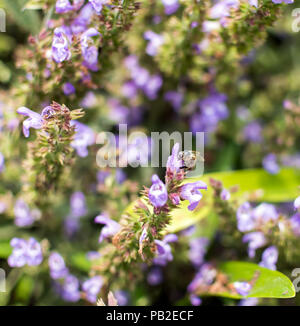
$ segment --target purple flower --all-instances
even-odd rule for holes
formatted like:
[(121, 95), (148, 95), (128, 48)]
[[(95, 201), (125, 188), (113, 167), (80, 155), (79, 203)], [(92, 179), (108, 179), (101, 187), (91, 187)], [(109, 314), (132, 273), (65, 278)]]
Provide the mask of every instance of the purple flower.
[(126, 179), (126, 177), (127, 179), (126, 174), (122, 169), (118, 168), (119, 169), (116, 169), (115, 177), (116, 181), (118, 184), (122, 184)]
[(97, 180), (99, 184), (104, 184), (106, 179), (112, 174), (108, 171), (99, 171), (97, 174)]
[(128, 305), (129, 299), (130, 299), (129, 295), (127, 291), (119, 290), (114, 292), (114, 295), (118, 303), (118, 306), (124, 306)]
[(278, 4), (284, 3), (289, 4), (290, 4), (294, 2), (294, 0), (272, 0), (273, 3)]
[(191, 294), (189, 298), (190, 298), (190, 301), (193, 306), (200, 306), (202, 302), (201, 298), (200, 298), (197, 296), (193, 294)]
[(71, 4), (69, 0), (57, 0), (56, 3), (56, 13), (66, 13), (73, 10), (73, 6)]
[(194, 210), (198, 205), (200, 201), (202, 198), (202, 193), (198, 190), (203, 189), (207, 190), (207, 186), (204, 182), (200, 181), (199, 181), (192, 183), (188, 183), (182, 186), (180, 190), (180, 195), (182, 199), (187, 200), (188, 200), (190, 204), (187, 208), (191, 211)]
[(61, 28), (56, 28), (54, 31), (54, 35), (52, 45), (52, 56), (54, 60), (58, 63), (68, 60), (71, 58), (71, 53), (68, 46), (68, 40), (66, 35), (62, 30)]
[(99, 239), (99, 242), (101, 242), (105, 239), (112, 237), (121, 229), (120, 224), (109, 218), (108, 214), (106, 213), (102, 213), (104, 214), (98, 215), (95, 219), (95, 223), (103, 224), (106, 225), (102, 228)]
[(93, 145), (95, 142), (95, 135), (92, 129), (85, 125), (77, 121), (72, 120), (70, 124), (75, 126), (75, 128), (76, 134), (75, 134), (73, 142), (71, 144), (72, 147), (76, 150), (77, 154), (81, 157), (85, 157), (88, 155), (88, 151), (87, 147)]
[(71, 216), (77, 218), (84, 216), (87, 213), (86, 202), (84, 194), (81, 192), (76, 192), (72, 194), (70, 202), (71, 210)]
[(97, 99), (95, 95), (92, 91), (88, 91), (90, 92), (87, 92), (81, 103), (81, 105), (82, 107), (87, 109), (90, 108), (94, 107), (97, 103)]
[(99, 276), (95, 276), (87, 280), (83, 283), (82, 288), (86, 295), (87, 300), (92, 303), (96, 303), (97, 299), (97, 296), (100, 291), (103, 284), (103, 281), (101, 277)]
[(260, 143), (262, 140), (262, 128), (259, 122), (255, 121), (252, 121), (244, 128), (243, 133), (246, 140), (252, 142), (256, 143)]
[(266, 245), (267, 241), (263, 233), (261, 232), (252, 232), (243, 236), (243, 241), (244, 243), (248, 242), (248, 255), (250, 258), (254, 258), (255, 256), (256, 249), (260, 248)]
[(3, 155), (0, 151), (0, 173), (3, 172), (3, 171), (5, 167), (5, 160)]
[(233, 284), (235, 288), (238, 293), (239, 294), (243, 296), (247, 296), (250, 292), (252, 288), (251, 284), (247, 282), (234, 282)]
[(63, 87), (63, 91), (66, 96), (68, 96), (74, 94), (76, 90), (75, 91), (75, 87), (70, 83), (68, 82), (64, 84)]
[(230, 192), (226, 189), (223, 189), (221, 192), (220, 196), (221, 200), (226, 201), (228, 201), (229, 200), (231, 196)]
[(108, 101), (110, 108), (108, 115), (109, 119), (113, 122), (117, 124), (124, 123), (126, 124), (129, 113), (129, 108), (121, 104), (118, 100), (114, 99), (111, 99)]
[(266, 268), (273, 270), (276, 270), (276, 265), (278, 258), (278, 250), (275, 246), (271, 246), (264, 250), (263, 254), (262, 255), (262, 260), (259, 265)]
[(298, 210), (300, 207), (300, 195), (299, 198), (298, 196), (294, 202), (294, 206), (295, 210)]
[(77, 278), (76, 277), (72, 275), (68, 275), (64, 280), (63, 284), (60, 290), (62, 298), (66, 301), (73, 302), (77, 302), (80, 298), (79, 282)]
[(251, 6), (255, 6), (257, 9), (258, 5), (258, 0), (248, 0), (248, 1)]
[(162, 283), (163, 279), (163, 274), (161, 268), (157, 266), (155, 266), (151, 268), (150, 271), (147, 276), (147, 280), (148, 284), (152, 286), (156, 286)]
[(170, 91), (166, 93), (164, 97), (166, 101), (168, 101), (173, 107), (176, 111), (180, 111), (179, 110), (182, 104), (183, 100), (183, 94), (179, 92), (175, 91)]
[(87, 259), (93, 261), (91, 260), (96, 260), (100, 258), (101, 256), (101, 254), (97, 251), (89, 251), (86, 255)]
[(165, 13), (166, 15), (170, 15), (176, 12), (180, 6), (179, 1), (177, 0), (161, 0), (165, 8)]
[(151, 56), (155, 56), (157, 54), (160, 47), (164, 42), (164, 37), (152, 31), (149, 30), (144, 33), (144, 37), (148, 42), (148, 44), (146, 48), (146, 53)]
[(81, 49), (84, 60), (83, 64), (89, 69), (93, 71), (98, 71), (98, 48), (94, 45), (90, 45), (93, 44), (92, 36), (93, 37), (100, 35), (100, 33), (94, 28), (89, 28), (88, 30), (81, 35)]
[(152, 177), (152, 185), (149, 190), (149, 200), (154, 207), (157, 208), (163, 207), (166, 203), (168, 199), (168, 195), (167, 190), (165, 185), (159, 178), (155, 173)]
[(13, 247), (13, 252), (8, 258), (8, 263), (10, 267), (23, 267), (24, 265), (35, 266), (39, 265), (43, 261), (42, 250), (40, 244), (33, 238), (31, 238), (27, 241), (23, 239), (17, 238), (13, 238), (10, 243), (11, 247)]
[(213, 282), (217, 274), (217, 272), (215, 268), (211, 265), (206, 263), (207, 264), (203, 264), (188, 287), (188, 291), (191, 293), (196, 291), (199, 286), (204, 285), (211, 285)]
[(69, 216), (68, 216), (64, 222), (64, 230), (68, 238), (72, 237), (75, 233), (77, 233), (80, 228), (80, 225), (79, 220), (74, 218), (75, 217)]
[(14, 205), (15, 224), (20, 227), (24, 227), (32, 225), (34, 222), (34, 218), (28, 206), (25, 201), (24, 201), (20, 199), (18, 201), (17, 199), (15, 206)]
[(255, 221), (252, 215), (252, 210), (251, 206), (247, 201), (240, 206), (239, 207), (237, 211), (237, 226), (239, 231), (242, 232), (247, 232), (253, 230), (255, 226)]
[(157, 265), (163, 266), (167, 265), (167, 263), (173, 260), (173, 257), (169, 243), (171, 242), (175, 242), (179, 239), (178, 238), (175, 234), (168, 234), (162, 241), (160, 240), (155, 240), (155, 242), (157, 249), (157, 253), (156, 251), (157, 256), (153, 259), (153, 263)]
[(274, 205), (263, 203), (259, 205), (253, 210), (253, 218), (254, 218), (256, 222), (261, 222), (266, 223), (271, 221), (275, 221), (278, 219), (279, 215)]
[(179, 147), (180, 147), (179, 143), (177, 143), (173, 146), (172, 150), (172, 154), (169, 157), (166, 164), (167, 172), (170, 173), (175, 174), (179, 172), (181, 167), (182, 167), (182, 160), (179, 159)]
[(89, 3), (82, 8), (79, 14), (74, 20), (71, 25), (71, 28), (72, 32), (76, 35), (84, 32), (87, 28), (87, 27), (90, 23), (93, 15), (94, 15), (94, 11), (93, 6)]
[(215, 131), (218, 125), (219, 121), (226, 119), (228, 116), (228, 109), (226, 103), (228, 97), (224, 94), (219, 93), (214, 90), (209, 96), (199, 101), (198, 104), (200, 111), (195, 113), (191, 120), (190, 127), (192, 132), (203, 131), (207, 132), (211, 132)]
[(123, 96), (127, 97), (128, 98), (134, 98), (137, 94), (137, 88), (134, 82), (132, 81), (128, 81), (124, 83), (122, 87), (122, 92)]
[(290, 221), (290, 223), (292, 231), (293, 232), (295, 236), (300, 237), (300, 213), (297, 213), (291, 217), (289, 221)]
[(277, 161), (276, 155), (272, 153), (270, 153), (263, 158), (263, 162), (262, 163), (265, 170), (271, 174), (278, 174), (280, 168), (279, 167)]
[(157, 98), (157, 94), (163, 83), (162, 77), (159, 75), (154, 75), (149, 78), (145, 86), (144, 84), (143, 90), (146, 96), (151, 100), (153, 100)]
[(43, 125), (43, 119), (41, 115), (25, 107), (21, 107), (17, 109), (17, 113), (29, 117), (23, 123), (23, 133), (26, 138), (29, 137), (30, 133), (30, 128), (39, 129), (41, 129)]
[(54, 252), (50, 254), (48, 261), (49, 266), (50, 270), (50, 274), (53, 279), (60, 279), (65, 278), (68, 274), (69, 273), (68, 269), (65, 264), (63, 257), (58, 253), (56, 252)]
[(197, 267), (198, 265), (198, 267), (203, 263), (205, 254), (207, 249), (208, 243), (209, 242), (207, 238), (200, 237), (198, 238), (192, 239), (189, 244), (190, 246), (189, 254), (189, 258), (193, 265)]
[(92, 4), (93, 8), (97, 13), (98, 14), (100, 14), (102, 10), (103, 6), (103, 5), (107, 4), (108, 1), (106, 0), (90, 0), (88, 1)]
[(211, 8), (211, 10), (210, 17), (216, 19), (222, 18), (230, 15), (230, 10), (233, 8), (237, 9), (239, 5), (239, 1), (237, 0), (223, 0), (218, 2)]

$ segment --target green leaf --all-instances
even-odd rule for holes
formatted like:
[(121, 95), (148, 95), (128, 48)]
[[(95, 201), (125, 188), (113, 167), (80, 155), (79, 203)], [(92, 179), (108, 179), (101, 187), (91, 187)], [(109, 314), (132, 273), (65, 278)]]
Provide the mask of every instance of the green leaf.
[(7, 259), (11, 253), (12, 251), (12, 249), (9, 242), (0, 242), (0, 258), (5, 259)]
[(33, 10), (39, 10), (43, 8), (46, 2), (45, 0), (29, 0), (24, 6), (23, 8), (24, 10), (28, 9)]
[[(281, 202), (292, 201), (299, 195), (300, 175), (300, 170), (287, 168), (281, 170), (278, 174), (272, 175), (262, 169), (254, 169), (234, 171), (215, 173), (207, 174), (199, 178), (201, 180), (208, 183), (210, 178), (213, 178), (222, 181), (224, 187), (228, 188), (238, 184), (240, 189), (236, 196), (246, 193), (250, 193), (261, 189), (261, 195), (256, 201)], [(187, 181), (190, 182), (198, 180), (194, 178)]]
[[(225, 188), (229, 188), (236, 185), (239, 185), (239, 191), (234, 194), (233, 197), (240, 198), (243, 196), (259, 191), (260, 195), (255, 200), (259, 202), (283, 202), (292, 201), (299, 195), (300, 175), (300, 170), (292, 169), (283, 169), (276, 175), (272, 175), (262, 169), (251, 169), (247, 170), (230, 171), (207, 174), (198, 178), (185, 179), (185, 183), (195, 182), (199, 180), (203, 181), (209, 185), (209, 181), (211, 178), (216, 179), (222, 182)], [(177, 232), (198, 222), (213, 213), (213, 190), (209, 186), (207, 191), (203, 191), (203, 197), (199, 205), (195, 211), (191, 212), (187, 209), (188, 203), (184, 202), (180, 207), (171, 213), (172, 217), (173, 217), (172, 224), (168, 227), (167, 232)]]
[(71, 265), (81, 271), (85, 272), (89, 272), (91, 267), (91, 263), (87, 258), (85, 253), (76, 253), (71, 256), (70, 261)]
[(27, 275), (24, 275), (20, 280), (17, 285), (15, 291), (15, 297), (17, 301), (20, 301), (24, 303), (27, 303), (30, 299), (34, 290), (35, 285), (35, 281), (34, 280), (31, 276)]
[(15, 22), (17, 24), (22, 28), (27, 31), (33, 34), (37, 34), (39, 32), (40, 28), (41, 21), (39, 16), (37, 12), (33, 11), (24, 11), (23, 8), (26, 1), (27, 0), (4, 0), (5, 9), (9, 12), (8, 13), (12, 18)]
[[(253, 281), (252, 289), (247, 297), (266, 298), (291, 298), (295, 296), (295, 290), (293, 285), (289, 278), (280, 272), (267, 269), (253, 263), (233, 261), (234, 262), (226, 262), (220, 265), (218, 269), (228, 277), (230, 284), (237, 281), (242, 282), (244, 281), (249, 282)], [(239, 295), (228, 292), (222, 292), (224, 293), (212, 294), (214, 295), (236, 299), (246, 298)]]

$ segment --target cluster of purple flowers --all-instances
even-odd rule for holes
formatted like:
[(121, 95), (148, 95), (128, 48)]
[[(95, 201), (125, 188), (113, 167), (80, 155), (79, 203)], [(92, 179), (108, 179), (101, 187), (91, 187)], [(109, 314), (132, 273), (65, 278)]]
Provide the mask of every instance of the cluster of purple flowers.
[(125, 64), (126, 68), (130, 71), (131, 79), (127, 84), (127, 87), (129, 82), (131, 89), (130, 93), (135, 92), (135, 94), (138, 89), (142, 90), (145, 95), (151, 100), (157, 99), (158, 90), (159, 91), (163, 83), (162, 77), (159, 74), (151, 75), (148, 70), (144, 68), (139, 65), (137, 57), (132, 55), (125, 59)]
[[(107, 4), (107, 0), (89, 0), (89, 3), (82, 8), (76, 18), (73, 19), (69, 26), (64, 25), (54, 30), (54, 35), (52, 45), (52, 57), (55, 62), (61, 63), (70, 59), (72, 55), (70, 48), (73, 35), (77, 36), (80, 35), (81, 51), (82, 53), (83, 63), (90, 71), (98, 71), (98, 47), (94, 44), (93, 37), (99, 37), (100, 33), (94, 28), (89, 28), (93, 15), (100, 15), (104, 5)], [(85, 1), (78, 0), (73, 3), (73, 5), (67, 0), (58, 0), (56, 4), (56, 12), (62, 14), (72, 11), (78, 11), (82, 6)], [(73, 88), (67, 87), (64, 91), (66, 95), (73, 94), (74, 92)]]
[(163, 4), (165, 9), (165, 13), (166, 15), (170, 15), (174, 13), (179, 9), (180, 5), (179, 0), (161, 0), (161, 1)]
[[(174, 205), (179, 205), (181, 200), (189, 200), (188, 210), (194, 210), (202, 199), (202, 195), (200, 191), (204, 189), (207, 190), (207, 186), (203, 181), (199, 181), (192, 183), (187, 183), (181, 186), (178, 193), (174, 192), (175, 193), (168, 194), (167, 187), (159, 178), (157, 175), (152, 175), (152, 185), (149, 190), (148, 194), (150, 203), (157, 209), (164, 207), (167, 203), (169, 198)], [(183, 166), (182, 160), (179, 157), (179, 143), (176, 143), (172, 150), (172, 155), (168, 158), (167, 165), (167, 171), (166, 180), (169, 182), (172, 178), (180, 180), (184, 178), (181, 167)]]
[(25, 227), (30, 226), (34, 223), (35, 219), (36, 213), (40, 213), (36, 210), (31, 211), (27, 204), (24, 200), (20, 199), (18, 200), (17, 200), (14, 206), (15, 224), (20, 227)]
[(240, 232), (251, 232), (243, 235), (243, 242), (248, 243), (248, 251), (249, 257), (254, 258), (256, 249), (260, 248), (266, 245), (267, 241), (263, 232), (254, 230), (260, 229), (265, 225), (269, 223), (275, 223), (279, 220), (279, 215), (274, 205), (263, 203), (253, 209), (249, 203), (245, 202), (238, 208), (237, 213), (237, 227)]
[(163, 36), (152, 31), (149, 30), (144, 33), (144, 37), (148, 42), (148, 44), (146, 48), (146, 53), (151, 56), (156, 56), (156, 53), (157, 55), (159, 49), (164, 42), (164, 38)]
[(226, 103), (227, 99), (226, 95), (213, 91), (209, 96), (202, 100), (198, 100), (197, 106), (198, 110), (194, 114), (191, 119), (190, 126), (191, 131), (195, 133), (200, 131), (203, 132), (211, 132), (215, 131), (217, 127), (219, 122), (227, 118), (229, 114), (228, 109)]
[(28, 239), (30, 240), (26, 240), (19, 238), (13, 238), (10, 243), (10, 244), (13, 249), (12, 254), (8, 258), (8, 263), (10, 267), (16, 267), (20, 268), (26, 265), (31, 266), (35, 266), (40, 265), (43, 259), (42, 249), (40, 244), (33, 238)]
[[(68, 269), (62, 256), (58, 252), (54, 252), (50, 254), (48, 261), (50, 271), (50, 275), (53, 280), (55, 280), (55, 286), (58, 292), (65, 301), (75, 302), (79, 300), (81, 296), (80, 291), (80, 283), (78, 278), (70, 274)], [(103, 284), (103, 279), (99, 276), (95, 276), (83, 282), (81, 287), (87, 300), (92, 303), (96, 303), (97, 299), (97, 296), (101, 289)]]

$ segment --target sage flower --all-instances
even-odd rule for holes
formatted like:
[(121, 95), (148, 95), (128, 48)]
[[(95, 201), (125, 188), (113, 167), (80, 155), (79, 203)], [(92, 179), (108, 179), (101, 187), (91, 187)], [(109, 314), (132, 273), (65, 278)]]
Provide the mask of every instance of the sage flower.
[(18, 201), (17, 199), (15, 206), (14, 205), (15, 224), (20, 227), (23, 227), (30, 226), (34, 223), (35, 219), (26, 202), (21, 199), (19, 199)]
[(174, 234), (169, 234), (162, 240), (155, 240), (155, 242), (157, 249), (156, 254), (158, 255), (153, 259), (153, 263), (157, 265), (164, 266), (169, 262), (173, 260), (173, 257), (169, 243), (178, 241), (178, 237)]
[(52, 45), (52, 56), (54, 61), (58, 63), (62, 63), (62, 62), (70, 59), (71, 57), (71, 53), (68, 46), (68, 40), (66, 35), (60, 28), (56, 28), (54, 31), (54, 35)]
[(75, 126), (76, 135), (75, 133), (74, 139), (71, 144), (71, 146), (75, 149), (77, 153), (80, 157), (84, 157), (88, 156), (88, 151), (87, 147), (93, 145), (95, 142), (95, 134), (93, 130), (85, 125), (75, 120), (72, 120), (70, 125)]
[(79, 281), (76, 277), (72, 275), (68, 275), (64, 280), (62, 286), (60, 287), (59, 288), (62, 298), (66, 301), (73, 302), (77, 302), (80, 298), (80, 294), (79, 285), (80, 287)]
[(144, 33), (144, 37), (148, 42), (146, 49), (146, 53), (151, 56), (155, 56), (157, 54), (160, 47), (164, 42), (164, 37), (150, 30), (149, 30)]
[(56, 13), (66, 13), (73, 10), (73, 6), (71, 4), (69, 0), (57, 0), (56, 3)]
[(158, 208), (163, 207), (166, 203), (168, 199), (168, 195), (167, 190), (165, 185), (159, 178), (156, 174), (152, 176), (152, 185), (149, 190), (149, 200), (152, 205), (156, 208)]
[(28, 117), (23, 123), (23, 133), (26, 138), (28, 138), (30, 134), (30, 128), (39, 129), (41, 129), (43, 124), (43, 119), (41, 115), (25, 107), (21, 107), (17, 109), (17, 113)]
[(68, 269), (65, 264), (65, 262), (63, 258), (59, 253), (55, 252), (54, 252), (52, 253), (51, 253), (48, 260), (48, 264), (50, 269), (50, 276), (54, 279), (61, 279), (65, 278), (68, 274), (69, 273)]
[(113, 220), (109, 218), (109, 217), (107, 213), (102, 213), (104, 214), (98, 215), (95, 219), (95, 223), (103, 224), (104, 226), (101, 231), (99, 239), (99, 243), (103, 241), (105, 239), (112, 237), (119, 231), (121, 227), (120, 224)]
[(31, 238), (27, 241), (23, 239), (19, 238), (13, 238), (10, 243), (13, 248), (12, 254), (8, 258), (8, 263), (10, 267), (22, 267), (26, 265), (31, 266), (35, 266), (40, 265), (43, 259), (42, 250), (40, 244), (33, 238)]
[(263, 254), (262, 255), (262, 261), (258, 264), (261, 266), (272, 270), (276, 270), (276, 265), (278, 258), (278, 250), (275, 246), (271, 246), (264, 250)]
[(252, 232), (243, 236), (243, 242), (246, 243), (248, 242), (248, 255), (250, 258), (254, 258), (255, 256), (256, 249), (260, 248), (266, 245), (267, 241), (263, 233), (261, 232)]
[(200, 201), (202, 198), (202, 193), (199, 191), (203, 189), (207, 190), (207, 186), (204, 182), (200, 181), (199, 181), (192, 183), (188, 183), (182, 186), (180, 190), (180, 195), (182, 199), (187, 200), (188, 200), (190, 204), (187, 208), (191, 211), (194, 210), (198, 205)]
[(97, 296), (100, 291), (103, 284), (103, 281), (101, 277), (99, 276), (95, 276), (87, 280), (82, 284), (82, 288), (86, 296), (86, 298), (89, 302), (94, 303), (96, 303), (97, 299)]
[(108, 1), (106, 0), (89, 0), (89, 2), (93, 7), (93, 9), (98, 13), (96, 14), (100, 14), (102, 10), (103, 6), (104, 5), (108, 3)]
[(235, 288), (238, 293), (239, 294), (243, 296), (247, 296), (250, 292), (252, 288), (252, 285), (250, 283), (246, 282), (234, 282), (233, 284)]
[(165, 9), (165, 13), (166, 15), (170, 15), (174, 13), (179, 9), (180, 5), (178, 0), (161, 0), (163, 4)]

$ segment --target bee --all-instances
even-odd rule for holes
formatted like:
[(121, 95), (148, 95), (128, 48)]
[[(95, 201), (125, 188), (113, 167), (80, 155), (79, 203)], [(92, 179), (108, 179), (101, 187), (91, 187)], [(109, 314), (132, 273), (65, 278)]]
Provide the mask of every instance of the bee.
[(190, 150), (187, 150), (179, 152), (178, 157), (179, 160), (182, 160), (183, 165), (181, 168), (181, 169), (185, 169), (189, 171), (191, 171), (195, 169), (197, 162), (197, 161), (204, 162), (204, 158), (203, 157), (199, 152)]

